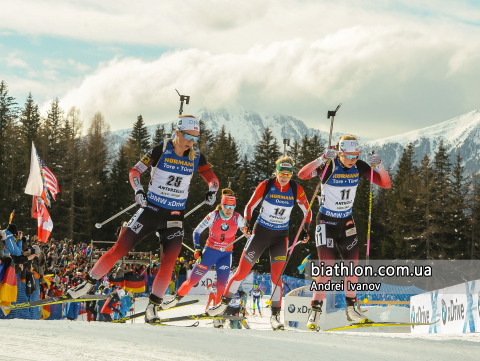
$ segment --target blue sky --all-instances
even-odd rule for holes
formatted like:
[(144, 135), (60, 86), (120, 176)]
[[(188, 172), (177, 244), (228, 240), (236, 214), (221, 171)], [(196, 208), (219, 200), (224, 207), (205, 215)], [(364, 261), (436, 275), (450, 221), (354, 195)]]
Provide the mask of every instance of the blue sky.
[(58, 97), (63, 108), (78, 107), (86, 124), (96, 111), (102, 112), (113, 130), (129, 127), (140, 113), (149, 125), (171, 120), (179, 106), (175, 88), (192, 97), (191, 109), (210, 108), (244, 108), (265, 114), (280, 113), (297, 117), (310, 126), (326, 130), (329, 126), (318, 122), (319, 115), (340, 102), (344, 104), (342, 111), (351, 132), (368, 138), (380, 138), (435, 124), (479, 108), (480, 76), (480, 3), (476, 1), (421, 0), (417, 1), (357, 0), (336, 1), (292, 0), (247, 0), (242, 2), (226, 0), (182, 1), (139, 0), (134, 3), (123, 1), (26, 0), (22, 1), (0, 0), (0, 62), (0, 79), (7, 81), (11, 94), (22, 105), (30, 91), (45, 113), (51, 99)]

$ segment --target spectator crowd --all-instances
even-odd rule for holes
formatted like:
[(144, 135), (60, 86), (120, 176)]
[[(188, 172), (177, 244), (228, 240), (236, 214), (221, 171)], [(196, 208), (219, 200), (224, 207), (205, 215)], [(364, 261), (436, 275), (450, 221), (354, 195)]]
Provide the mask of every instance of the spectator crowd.
[[(16, 303), (29, 302), (45, 298), (61, 296), (70, 288), (75, 286), (82, 282), (95, 263), (108, 249), (98, 249), (94, 246), (83, 243), (75, 243), (72, 239), (56, 240), (52, 238), (45, 243), (38, 242), (37, 236), (31, 237), (25, 234), (12, 222), (6, 229), (0, 231), (0, 264), (13, 263), (17, 280), (17, 292)], [(114, 318), (124, 317), (131, 308), (134, 300), (134, 294), (125, 294), (124, 290), (111, 284), (110, 279), (124, 276), (132, 273), (139, 276), (157, 274), (161, 258), (160, 254), (141, 253), (131, 252), (125, 256), (124, 262), (115, 266), (95, 289), (95, 293), (104, 295), (119, 294), (119, 303), (113, 307), (104, 309), (105, 300), (84, 302), (83, 306), (78, 302), (64, 304), (62, 315), (68, 319), (75, 320), (81, 312), (87, 313), (88, 321), (102, 320), (103, 311), (114, 312)], [(188, 270), (193, 268), (194, 261), (188, 261), (182, 257), (177, 259), (172, 275), (169, 292), (174, 293), (186, 279)], [(41, 307), (13, 310), (6, 316), (0, 311), (0, 318), (20, 318), (35, 319), (46, 318)]]

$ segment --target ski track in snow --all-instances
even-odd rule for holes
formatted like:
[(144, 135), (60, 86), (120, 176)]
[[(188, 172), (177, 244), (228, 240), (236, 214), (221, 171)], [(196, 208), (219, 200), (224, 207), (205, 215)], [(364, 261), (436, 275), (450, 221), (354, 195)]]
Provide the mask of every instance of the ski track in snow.
[[(244, 360), (249, 357), (264, 360), (294, 359), (299, 360), (330, 360), (342, 358), (361, 360), (478, 360), (480, 349), (480, 334), (450, 335), (419, 335), (407, 333), (389, 333), (365, 331), (343, 331), (324, 333), (297, 331), (271, 331), (269, 326), (270, 310), (263, 308), (263, 318), (249, 316), (251, 330), (214, 329), (208, 321), (201, 321), (198, 328), (147, 326), (142, 319), (137, 319), (136, 323), (110, 324), (101, 322), (89, 323), (81, 321), (82, 316), (75, 322), (65, 320), (55, 321), (7, 320), (1, 321), (2, 339), (0, 360), (131, 360)], [(201, 303), (160, 313), (163, 317), (204, 312), (206, 296), (187, 296), (186, 299), (201, 298)], [(406, 310), (393, 307), (378, 310), (377, 317), (382, 319), (389, 314), (397, 319)], [(347, 323), (341, 310), (325, 316), (339, 326)], [(143, 310), (146, 304), (146, 299), (137, 299), (136, 312)], [(195, 321), (185, 321), (178, 325), (189, 325)], [(377, 311), (372, 308), (369, 312), (373, 314)]]

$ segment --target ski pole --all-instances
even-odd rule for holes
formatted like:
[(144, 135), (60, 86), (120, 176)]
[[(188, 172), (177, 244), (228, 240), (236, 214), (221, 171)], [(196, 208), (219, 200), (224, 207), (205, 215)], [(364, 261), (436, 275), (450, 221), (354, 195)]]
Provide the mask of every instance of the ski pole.
[(95, 227), (99, 229), (100, 228), (105, 224), (114, 219), (122, 214), (126, 212), (138, 204), (136, 203), (133, 204), (115, 215), (108, 219), (102, 223), (97, 223), (96, 222)]
[(220, 249), (222, 252), (226, 250), (225, 249), (229, 248), (232, 245), (244, 237), (246, 236), (242, 234), (241, 236), (240, 236), (232, 242), (229, 244), (225, 246), (220, 248)]
[[(322, 183), (328, 167), (330, 163), (330, 158), (326, 164), (319, 183), (318, 183), (311, 201), (308, 208), (305, 216), (302, 221), (301, 225), (292, 246), (290, 247), (290, 251), (286, 260), (283, 268), (279, 277), (276, 282), (275, 287), (271, 295), (270, 301), (272, 301), (275, 292), (278, 286), (278, 284), (282, 277), (290, 258), (294, 248), (296, 244), (305, 222), (307, 218), (317, 194), (320, 186)], [(331, 123), (329, 141), (329, 150), (331, 146), (332, 133), (333, 131), (334, 118), (342, 103), (340, 103), (337, 107), (335, 111), (328, 111), (327, 115), (327, 119), (331, 118)]]
[[(367, 246), (366, 261), (368, 266), (369, 258), (370, 239), (371, 225), (371, 218), (372, 208), (373, 188), (373, 183), (374, 169), (374, 165), (372, 162), (371, 167), (371, 175), (370, 184), (369, 205), (369, 210), (368, 225)], [(373, 149), (371, 155), (375, 154), (374, 153), (374, 150)]]
[(206, 203), (206, 201), (204, 201), (198, 205), (191, 210), (186, 214), (185, 214), (184, 218), (188, 217), (191, 214)]
[[(370, 177), (371, 175), (370, 184), (369, 205), (368, 227), (367, 236), (367, 241), (366, 262), (366, 266), (370, 265), (369, 264), (369, 254), (370, 242), (371, 224), (372, 202), (373, 204), (372, 198), (373, 200), (373, 181), (374, 169), (374, 165), (372, 162), (371, 166), (371, 170)], [(357, 309), (361, 312), (367, 312), (363, 310), (362, 310), (360, 306), (360, 300), (358, 303)], [(364, 301), (362, 302), (366, 303), (367, 301), (367, 295), (366, 290), (364, 296)], [(375, 151), (373, 149), (371, 155), (373, 155)], [(366, 282), (368, 282), (368, 276), (366, 276)]]

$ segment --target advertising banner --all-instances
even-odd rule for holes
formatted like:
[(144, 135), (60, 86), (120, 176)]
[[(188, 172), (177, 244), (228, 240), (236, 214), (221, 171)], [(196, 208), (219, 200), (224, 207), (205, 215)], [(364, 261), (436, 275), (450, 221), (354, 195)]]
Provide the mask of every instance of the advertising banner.
[(415, 296), (411, 298), (410, 309), (410, 314), (411, 322), (426, 322), (435, 324), (428, 326), (418, 326), (412, 327), (412, 333), (436, 333), (451, 334), (480, 332), (480, 280), (476, 280)]
[[(207, 293), (206, 287), (212, 284), (214, 279), (216, 275), (216, 271), (211, 271), (211, 270), (206, 273), (200, 281), (200, 282), (195, 285), (189, 292), (189, 294), (202, 295), (208, 294)], [(187, 280), (190, 275), (191, 271), (189, 269), (187, 272)]]

